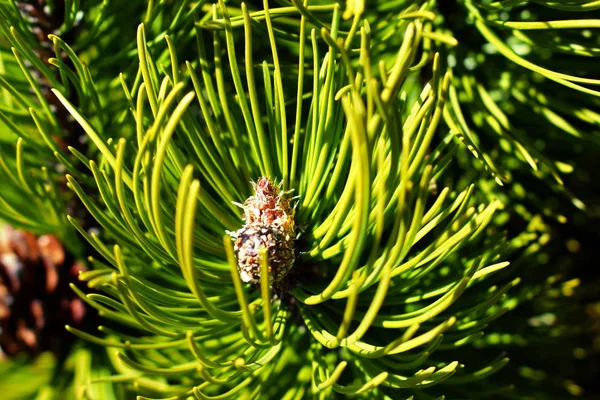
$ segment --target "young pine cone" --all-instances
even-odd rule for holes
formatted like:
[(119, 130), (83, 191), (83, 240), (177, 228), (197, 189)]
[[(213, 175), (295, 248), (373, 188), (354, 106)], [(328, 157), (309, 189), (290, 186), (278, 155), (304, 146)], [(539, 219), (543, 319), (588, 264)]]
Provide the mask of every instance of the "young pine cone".
[(84, 304), (69, 287), (69, 282), (76, 280), (79, 271), (85, 270), (65, 250), (53, 235), (43, 235), (36, 238), (33, 234), (4, 225), (0, 227), (0, 356), (11, 356), (23, 352), (34, 353), (47, 350), (60, 354), (65, 350), (71, 337), (64, 329), (65, 324), (81, 327), (86, 311)]
[(253, 186), (256, 194), (248, 198), (243, 205), (245, 226), (232, 235), (235, 241), (234, 248), (238, 261), (238, 268), (242, 281), (249, 283), (260, 283), (260, 267), (259, 252), (260, 248), (264, 248), (268, 257), (269, 273), (269, 281), (273, 284), (278, 284), (284, 281), (293, 269), (295, 258), (294, 242), (295, 238), (295, 228), (293, 212), (290, 206), (290, 200), (284, 197), (285, 193), (280, 190), (280, 186), (275, 187), (268, 177), (261, 177)]

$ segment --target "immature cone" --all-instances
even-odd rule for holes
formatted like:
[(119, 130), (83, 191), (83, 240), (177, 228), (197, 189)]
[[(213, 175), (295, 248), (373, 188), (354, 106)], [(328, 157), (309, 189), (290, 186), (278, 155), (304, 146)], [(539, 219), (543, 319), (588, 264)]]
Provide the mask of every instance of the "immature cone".
[(69, 285), (84, 268), (72, 259), (54, 236), (44, 235), (36, 238), (34, 234), (0, 225), (0, 356), (11, 356), (21, 352), (35, 353), (39, 351), (50, 350), (60, 354), (68, 345), (69, 335), (63, 327), (67, 324), (80, 327), (86, 312), (83, 302), (74, 294)]
[(277, 284), (283, 281), (293, 269), (295, 257), (294, 247), (295, 229), (293, 211), (290, 206), (290, 201), (284, 195), (279, 186), (275, 187), (268, 177), (261, 177), (253, 186), (256, 194), (248, 198), (243, 205), (245, 226), (232, 235), (235, 240), (234, 248), (238, 259), (238, 269), (242, 280), (247, 283), (260, 283), (260, 267), (259, 250), (264, 248), (268, 257), (269, 271), (269, 279), (272, 284)]

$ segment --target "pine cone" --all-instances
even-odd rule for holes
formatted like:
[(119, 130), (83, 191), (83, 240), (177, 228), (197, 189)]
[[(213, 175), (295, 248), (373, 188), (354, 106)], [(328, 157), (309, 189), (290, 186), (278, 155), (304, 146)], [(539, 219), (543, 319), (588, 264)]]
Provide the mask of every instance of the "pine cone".
[(69, 282), (75, 280), (80, 271), (86, 269), (68, 254), (54, 235), (44, 235), (37, 237), (33, 234), (4, 225), (0, 227), (0, 356), (12, 356), (22, 352), (34, 353), (51, 349), (57, 355), (64, 354), (70, 337), (64, 328), (65, 324), (76, 326), (82, 325), (86, 312), (84, 304), (69, 287)]
[(238, 267), (241, 279), (245, 282), (260, 283), (260, 268), (259, 251), (262, 246), (267, 250), (267, 254), (269, 258), (269, 279), (271, 283), (278, 283), (287, 276), (293, 266), (294, 260), (294, 245), (293, 240), (289, 235), (285, 235), (281, 230), (267, 226), (256, 225), (244, 227), (238, 231), (234, 249), (238, 256)]
[(275, 187), (268, 177), (261, 177), (253, 186), (256, 194), (248, 198), (243, 205), (245, 226), (231, 235), (235, 241), (234, 249), (238, 259), (238, 268), (242, 281), (255, 284), (260, 282), (260, 272), (259, 251), (262, 246), (267, 250), (269, 266), (269, 281), (278, 286), (285, 286), (295, 263), (295, 252), (294, 248), (295, 232), (294, 214), (289, 200), (279, 186)]
[(60, 34), (60, 28), (63, 23), (65, 6), (64, 1), (56, 1), (51, 9), (46, 0), (26, 0), (24, 1), (16, 1), (15, 4), (24, 18), (29, 24), (31, 30), (40, 46), (34, 50), (43, 61), (47, 64), (49, 59), (54, 56), (54, 47), (52, 42), (48, 38), (48, 34)]

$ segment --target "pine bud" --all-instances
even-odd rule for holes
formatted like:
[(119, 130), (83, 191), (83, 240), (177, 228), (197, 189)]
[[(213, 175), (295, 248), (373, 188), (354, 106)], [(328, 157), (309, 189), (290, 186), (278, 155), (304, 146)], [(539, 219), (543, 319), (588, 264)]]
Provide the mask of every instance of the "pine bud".
[(295, 230), (293, 211), (290, 206), (290, 199), (285, 197), (285, 192), (281, 191), (280, 185), (275, 187), (268, 177), (261, 177), (253, 186), (255, 195), (248, 198), (243, 205), (245, 226), (232, 235), (235, 241), (234, 249), (237, 255), (239, 272), (242, 280), (247, 283), (260, 283), (260, 269), (259, 250), (264, 247), (267, 251), (271, 284), (277, 284), (283, 281), (293, 269), (295, 258), (294, 244)]

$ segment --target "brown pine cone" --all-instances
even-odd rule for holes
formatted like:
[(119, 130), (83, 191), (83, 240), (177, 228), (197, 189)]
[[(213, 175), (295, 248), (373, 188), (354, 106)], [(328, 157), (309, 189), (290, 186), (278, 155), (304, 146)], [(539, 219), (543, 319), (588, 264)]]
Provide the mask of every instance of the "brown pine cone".
[(269, 280), (275, 289), (282, 289), (286, 287), (295, 262), (295, 254), (294, 243), (296, 236), (295, 232), (294, 211), (290, 204), (290, 200), (286, 196), (289, 192), (281, 191), (281, 185), (274, 185), (268, 177), (261, 177), (253, 186), (255, 194), (247, 199), (243, 204), (245, 225), (236, 232), (229, 232), (235, 242), (234, 247), (238, 261), (238, 271), (243, 282), (256, 284), (260, 283), (260, 267), (259, 252), (260, 248), (265, 248), (269, 259)]
[(47, 64), (49, 59), (54, 56), (54, 48), (53, 44), (48, 38), (48, 34), (60, 35), (60, 28), (63, 23), (65, 6), (64, 1), (56, 1), (52, 9), (45, 0), (23, 0), (14, 2), (24, 19), (29, 25), (30, 29), (40, 46), (34, 50), (43, 61)]
[(55, 236), (49, 235), (38, 236), (5, 225), (0, 227), (0, 356), (12, 356), (22, 352), (33, 353), (49, 350), (59, 355), (63, 354), (72, 338), (64, 329), (65, 325), (81, 326), (87, 311), (82, 300), (78, 298), (69, 286), (85, 268), (68, 254)]
[(238, 269), (243, 282), (260, 283), (260, 266), (259, 253), (261, 246), (266, 249), (269, 260), (269, 280), (271, 284), (278, 283), (287, 277), (294, 263), (294, 245), (293, 238), (285, 234), (279, 229), (259, 225), (244, 227), (237, 232), (237, 237), (234, 245), (234, 249), (238, 257)]

